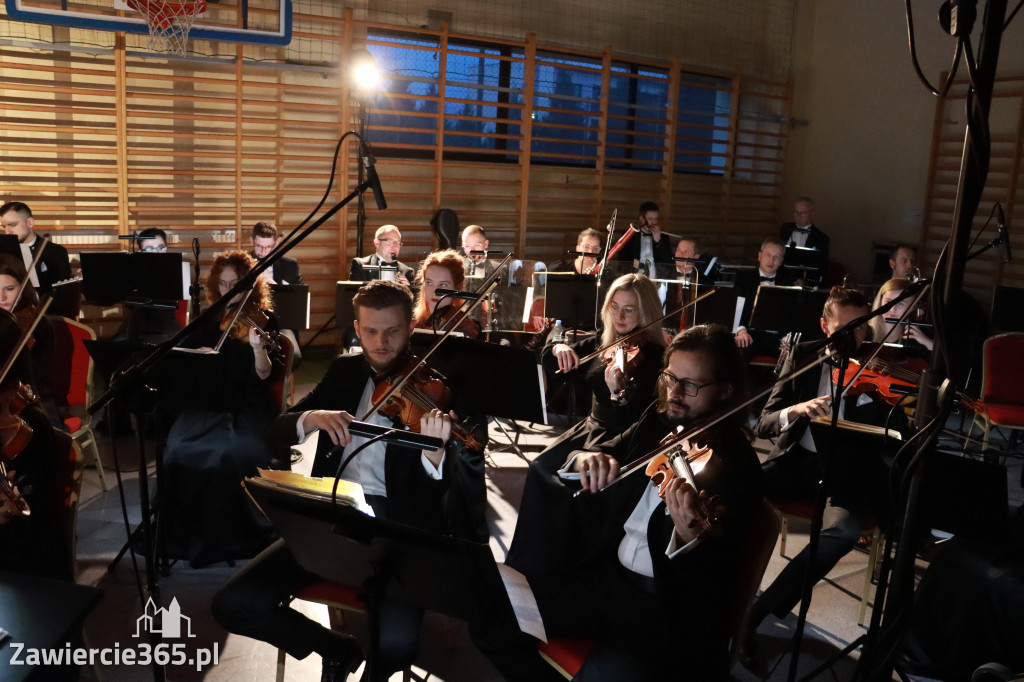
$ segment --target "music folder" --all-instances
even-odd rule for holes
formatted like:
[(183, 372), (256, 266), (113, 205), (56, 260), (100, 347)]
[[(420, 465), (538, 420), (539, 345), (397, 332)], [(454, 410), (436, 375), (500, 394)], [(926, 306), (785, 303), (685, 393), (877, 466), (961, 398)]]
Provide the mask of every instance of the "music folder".
[(545, 635), (533, 596), (524, 577), (512, 569), (496, 563), (489, 545), (440, 534), (374, 517), (359, 510), (358, 499), (351, 489), (358, 484), (344, 482), (348, 501), (332, 506), (329, 490), (334, 481), (326, 478), (319, 488), (329, 492), (317, 494), (308, 490), (297, 493), (289, 487), (249, 478), (243, 483), (251, 497), (270, 520), (303, 568), (328, 580), (351, 586), (364, 586), (369, 581), (388, 598), (468, 621), (504, 619), (510, 624), (516, 621), (522, 630), (543, 640)]
[(310, 307), (309, 285), (305, 284), (270, 284), (274, 305), (274, 312), (278, 317), (280, 329), (303, 330), (309, 329)]
[(828, 295), (828, 291), (794, 287), (762, 285), (757, 289), (750, 320), (750, 327), (755, 329), (770, 330), (782, 333), (793, 331), (801, 332), (805, 340), (821, 338), (822, 333), (820, 323), (824, 303)]

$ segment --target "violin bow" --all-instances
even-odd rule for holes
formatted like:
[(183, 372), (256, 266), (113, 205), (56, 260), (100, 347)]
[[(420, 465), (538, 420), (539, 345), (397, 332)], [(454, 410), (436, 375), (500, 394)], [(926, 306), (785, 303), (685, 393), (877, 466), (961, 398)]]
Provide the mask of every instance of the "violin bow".
[(215, 352), (219, 352), (242, 312), (253, 292), (258, 279), (254, 281), (253, 287), (248, 290), (243, 298), (237, 306), (232, 318), (231, 323), (226, 326), (214, 349)]
[[(627, 342), (634, 337), (641, 334), (651, 327), (697, 303), (699, 301), (715, 293), (716, 289), (712, 289), (692, 300), (680, 307), (621, 337), (614, 342), (599, 349), (587, 355), (579, 360), (578, 367), (595, 358), (600, 356), (608, 350)], [(556, 370), (555, 374), (562, 373), (562, 370)]]
[[(804, 365), (793, 369), (787, 374), (777, 379), (762, 390), (733, 406), (724, 408), (719, 414), (713, 415), (694, 426), (675, 435), (672, 440), (648, 454), (633, 460), (621, 468), (618, 476), (601, 490), (606, 489), (638, 471), (645, 471), (648, 462), (658, 455), (667, 453), (678, 446), (682, 441), (691, 439), (707, 430), (771, 392), (779, 384), (791, 380), (815, 367), (819, 366), (829, 355), (822, 354), (817, 357), (810, 359)], [(582, 494), (582, 490), (575, 492), (574, 497)]]
[(52, 302), (52, 297), (47, 297), (40, 305), (39, 311), (31, 324), (22, 333), (17, 343), (0, 371), (0, 384), (2, 384), (22, 351)]
[(40, 261), (44, 250), (51, 238), (47, 235), (42, 237), (42, 243), (28, 268), (25, 276), (20, 283), (11, 308), (12, 313), (15, 310), (30, 279), (32, 272)]
[(458, 320), (453, 324), (449, 325), (449, 327), (434, 344), (419, 360), (412, 368), (391, 385), (391, 387), (377, 402), (372, 405), (360, 420), (366, 421), (379, 410), (382, 405), (405, 385), (409, 378), (425, 364), (427, 360), (460, 323), (468, 317), (471, 313), (497, 285), (497, 282), (492, 280), (485, 290), (470, 306), (456, 315), (453, 319)]

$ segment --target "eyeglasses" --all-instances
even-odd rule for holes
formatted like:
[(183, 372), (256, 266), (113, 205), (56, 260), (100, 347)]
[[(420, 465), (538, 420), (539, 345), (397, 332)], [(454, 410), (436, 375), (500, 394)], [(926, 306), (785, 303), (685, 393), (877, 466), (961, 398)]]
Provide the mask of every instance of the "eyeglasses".
[(621, 307), (614, 303), (609, 307), (613, 315), (618, 315), (620, 311), (627, 317), (631, 317), (637, 313), (637, 309), (632, 306), (627, 306)]
[(383, 238), (378, 240), (378, 241), (382, 243), (399, 247), (403, 247), (403, 241), (389, 238)]
[(168, 251), (166, 245), (157, 245), (153, 246), (149, 246), (142, 248), (142, 252), (147, 253), (164, 252)]
[(670, 392), (681, 386), (685, 395), (692, 397), (696, 397), (701, 389), (720, 382), (714, 381), (702, 384), (697, 383), (687, 379), (679, 379), (669, 372), (663, 371), (659, 373), (659, 379)]

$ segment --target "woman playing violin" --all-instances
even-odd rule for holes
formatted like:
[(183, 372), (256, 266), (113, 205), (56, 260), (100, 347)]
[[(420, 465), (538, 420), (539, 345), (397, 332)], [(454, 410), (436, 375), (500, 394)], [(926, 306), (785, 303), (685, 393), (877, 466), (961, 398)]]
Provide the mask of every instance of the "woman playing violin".
[[(57, 452), (53, 428), (37, 402), (32, 401), (32, 389), (25, 389), (30, 373), (27, 353), (22, 353), (0, 386), (0, 458), (7, 471), (7, 494), (0, 494), (0, 569), (66, 580), (73, 580), (73, 568), (69, 551), (64, 498), (68, 458), (66, 453)], [(0, 365), (7, 360), (22, 333), (21, 326), (12, 314), (4, 310), (0, 312)], [(22, 513), (26, 505), (29, 515)]]
[[(168, 553), (174, 558), (187, 558), (195, 568), (219, 561), (250, 557), (274, 539), (270, 525), (251, 503), (240, 486), (243, 477), (256, 475), (257, 467), (269, 467), (272, 455), (261, 434), (277, 412), (271, 390), (272, 363), (260, 334), (246, 320), (267, 315), (271, 327), (277, 326), (268, 313), (271, 305), (268, 285), (260, 278), (218, 353), (202, 357), (182, 353), (185, 370), (197, 372), (197, 377), (177, 377), (177, 385), (199, 388), (182, 397), (185, 407), (168, 434), (164, 468), (168, 530)], [(205, 284), (210, 304), (224, 296), (255, 264), (255, 260), (244, 251), (230, 251), (217, 255)], [(189, 337), (182, 346), (197, 348), (213, 348), (229, 325), (236, 312), (229, 306), (220, 322), (207, 325)], [(239, 304), (245, 294), (238, 294), (232, 302)]]
[(551, 374), (556, 369), (582, 374), (580, 383), (593, 395), (591, 411), (585, 419), (565, 432), (532, 462), (525, 482), (520, 515), (520, 527), (526, 528), (535, 523), (540, 527), (526, 532), (528, 536), (550, 535), (550, 541), (537, 545), (515, 539), (509, 553), (510, 564), (539, 566), (550, 561), (559, 562), (548, 553), (572, 553), (572, 537), (555, 538), (565, 527), (548, 525), (547, 517), (565, 514), (564, 488), (553, 475), (572, 450), (589, 449), (596, 443), (615, 437), (636, 421), (655, 397), (657, 380), (664, 344), (661, 330), (656, 326), (629, 340), (636, 345), (629, 349), (633, 362), (628, 363), (629, 377), (615, 361), (613, 348), (609, 357), (597, 357), (580, 366), (580, 358), (610, 344), (660, 316), (661, 307), (654, 284), (643, 275), (628, 274), (614, 280), (609, 289), (602, 309), (603, 331), (599, 334), (571, 344), (559, 343), (547, 345), (542, 352), (543, 367)]
[[(30, 374), (26, 380), (40, 400), (40, 405), (49, 418), (54, 427), (65, 430), (57, 403), (53, 396), (50, 383), (54, 349), (54, 333), (51, 324), (44, 316), (38, 323), (24, 353), (30, 357)], [(26, 269), (22, 262), (7, 254), (0, 254), (0, 307), (13, 314), (23, 329), (27, 328), (34, 322), (39, 304), (38, 294), (32, 285), (26, 278)], [(24, 280), (25, 285), (19, 299), (18, 292)]]
[[(415, 328), (442, 331), (457, 312), (463, 301), (449, 297), (443, 299), (436, 293), (436, 289), (449, 289), (462, 290), (465, 285), (465, 275), (463, 259), (455, 250), (449, 249), (429, 254), (420, 264), (416, 279), (420, 292), (417, 298), (414, 310)], [(454, 330), (474, 339), (480, 335), (481, 327), (477, 320), (467, 319)]]
[[(731, 333), (722, 326), (697, 326), (680, 333), (666, 349), (657, 399), (627, 431), (587, 452), (572, 454), (557, 473), (566, 486), (584, 487), (573, 515), (548, 518), (548, 525), (565, 525), (585, 541), (568, 563), (537, 570), (522, 568), (532, 588), (549, 637), (594, 637), (600, 642), (581, 667), (577, 680), (727, 680), (729, 617), (746, 525), (761, 494), (760, 466), (743, 427), (746, 418), (740, 412), (694, 438), (714, 451), (696, 478), (701, 497), (714, 511), (715, 532), (701, 534), (696, 490), (680, 478), (670, 481), (661, 500), (657, 486), (640, 474), (625, 477), (599, 493), (594, 492), (619, 478), (619, 466), (645, 457), (678, 427), (688, 427), (742, 398), (745, 391), (745, 370)], [(471, 623), (473, 639), (508, 680), (539, 682), (561, 679), (537, 654), (536, 641), (521, 633), (506, 632), (494, 623)], [(516, 542), (543, 542), (545, 538), (524, 536), (524, 529), (517, 524)]]
[[(881, 342), (884, 337), (886, 343), (903, 345), (904, 349), (919, 355), (929, 355), (935, 342), (921, 327), (909, 323), (913, 321), (913, 314), (908, 315), (903, 324), (894, 322), (905, 314), (913, 299), (906, 299), (892, 308), (883, 316), (874, 317), (871, 321), (872, 337), (875, 342)], [(889, 280), (882, 285), (875, 297), (872, 306), (874, 310), (890, 302), (899, 296), (911, 283), (909, 279), (897, 278)], [(901, 329), (894, 329), (897, 325)]]

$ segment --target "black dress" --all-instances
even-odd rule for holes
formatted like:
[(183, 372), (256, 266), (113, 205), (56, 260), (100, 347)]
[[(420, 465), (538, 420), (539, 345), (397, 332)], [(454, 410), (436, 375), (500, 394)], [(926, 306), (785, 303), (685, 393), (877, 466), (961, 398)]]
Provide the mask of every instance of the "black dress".
[[(252, 557), (276, 538), (272, 526), (247, 496), (241, 486), (242, 478), (256, 476), (257, 468), (269, 468), (272, 454), (262, 435), (277, 412), (270, 389), (272, 380), (259, 378), (255, 370), (254, 351), (248, 342), (228, 338), (216, 356), (180, 357), (171, 361), (172, 371), (191, 366), (202, 375), (190, 378), (199, 395), (191, 406), (185, 407), (170, 429), (164, 456), (162, 491), (168, 557), (188, 560), (191, 566), (197, 568), (221, 561)], [(185, 342), (185, 347), (215, 346), (220, 334), (218, 327), (211, 326), (196, 333)]]
[[(567, 558), (578, 552), (578, 541), (565, 519), (574, 513), (575, 507), (557, 473), (573, 450), (593, 450), (599, 444), (615, 438), (639, 421), (640, 417), (656, 397), (656, 381), (662, 366), (663, 346), (645, 340), (639, 349), (643, 357), (631, 375), (634, 385), (628, 399), (620, 404), (614, 400), (604, 380), (605, 362), (598, 357), (574, 371), (583, 373), (585, 384), (593, 391), (592, 408), (586, 419), (568, 430), (539, 455), (530, 465), (524, 487), (516, 530), (506, 562), (521, 571), (541, 571), (550, 567), (564, 564)], [(599, 348), (599, 333), (570, 346), (582, 358)], [(554, 344), (550, 344), (542, 351), (542, 360), (550, 377), (557, 365), (553, 352)]]

